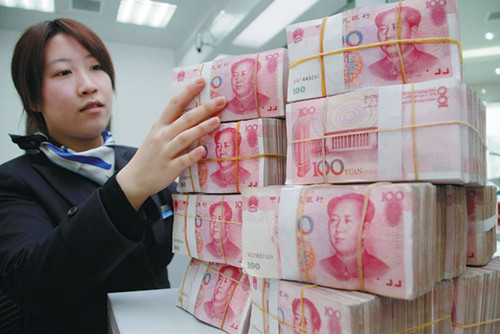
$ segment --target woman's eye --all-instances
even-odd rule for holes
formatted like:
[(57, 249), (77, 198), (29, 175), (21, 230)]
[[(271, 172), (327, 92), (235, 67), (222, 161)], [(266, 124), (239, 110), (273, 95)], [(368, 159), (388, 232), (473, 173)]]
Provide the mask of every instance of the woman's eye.
[(69, 70), (63, 70), (58, 72), (57, 71), (56, 76), (65, 76), (71, 73), (70, 72)]
[(93, 70), (102, 70), (102, 66), (99, 64), (95, 64), (97, 65), (94, 65), (90, 68)]

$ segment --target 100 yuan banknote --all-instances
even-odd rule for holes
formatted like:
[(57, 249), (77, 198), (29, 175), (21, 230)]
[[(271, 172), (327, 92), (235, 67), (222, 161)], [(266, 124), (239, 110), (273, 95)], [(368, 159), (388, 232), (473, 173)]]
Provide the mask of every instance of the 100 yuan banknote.
[[(454, 0), (433, 1), (409, 0), (403, 2), (382, 4), (355, 8), (330, 17), (294, 24), (287, 27), (287, 35), (290, 63), (288, 94), (288, 102), (328, 96), (365, 87), (419, 82), (444, 78), (453, 78), (461, 80), (461, 54), (457, 45), (459, 34), (457, 7)], [(322, 50), (327, 56), (318, 57)], [(395, 43), (396, 39), (402, 42)], [(332, 52), (339, 53), (327, 55)], [(305, 60), (308, 56), (313, 58)]]
[(228, 265), (208, 263), (196, 259), (192, 259), (188, 267), (182, 284), (180, 288), (178, 300), (176, 305), (186, 310), (200, 320), (213, 326), (232, 334), (247, 333), (249, 321), (251, 301), (250, 296), (250, 289), (248, 276), (241, 271), (241, 269)]
[(465, 84), (453, 79), (443, 79), (413, 84), (364, 88), (359, 90), (326, 98), (297, 102), (287, 105), (287, 134), (288, 138), (287, 171), (287, 184), (302, 184), (421, 180), (463, 184), (483, 184), (485, 174), (479, 170), (484, 168), (485, 154), (482, 148), (480, 126), (472, 121), (477, 117), (476, 109), (469, 110)]
[[(367, 199), (367, 186), (358, 185), (348, 186), (278, 187), (248, 188), (243, 191), (243, 266), (248, 274), (260, 277), (303, 281), (340, 289), (361, 290), (394, 298), (411, 299), (429, 290), (434, 283), (442, 278), (442, 273), (433, 270), (432, 265), (427, 259), (427, 252), (431, 252), (439, 234), (436, 230), (436, 195), (434, 186), (427, 183), (413, 184), (394, 184), (373, 186)], [(422, 230), (433, 237), (423, 238)], [(419, 270), (426, 273), (424, 278)], [(414, 270), (418, 265), (419, 271)]]
[(280, 48), (259, 53), (234, 56), (228, 56), (205, 63), (174, 68), (173, 76), (172, 93), (175, 94), (188, 84), (200, 77), (204, 78), (207, 84), (200, 94), (188, 105), (186, 109), (192, 109), (218, 96), (226, 97), (227, 104), (221, 113), (221, 121), (232, 121), (266, 117), (283, 117), (285, 113), (286, 90), (288, 66), (287, 49)]
[(283, 334), (306, 333), (351, 333), (355, 334), (368, 333), (381, 333), (380, 308), (381, 300), (374, 295), (351, 291), (343, 291), (283, 280), (266, 279), (250, 276), (251, 286), (251, 294), (253, 302), (250, 324), (251, 331), (256, 333)]
[(249, 187), (284, 184), (284, 173), (277, 172), (278, 162), (285, 161), (285, 124), (283, 120), (267, 118), (228, 123), (222, 123), (218, 129), (202, 137), (198, 143), (194, 144), (191, 148), (200, 145), (205, 147), (207, 153), (205, 157), (182, 172), (179, 179), (178, 192), (233, 193), (237, 193), (242, 189)]
[(180, 194), (173, 194), (174, 211), (173, 234), (173, 252), (185, 255), (209, 262), (224, 263), (234, 266), (241, 267), (241, 232), (242, 202), (241, 195), (216, 195), (196, 194), (192, 195)]

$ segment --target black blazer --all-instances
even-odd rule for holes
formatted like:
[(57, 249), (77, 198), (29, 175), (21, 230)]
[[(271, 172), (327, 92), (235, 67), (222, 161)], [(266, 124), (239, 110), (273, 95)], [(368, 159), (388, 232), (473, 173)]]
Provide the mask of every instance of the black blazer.
[[(4, 291), (24, 309), (25, 333), (107, 333), (107, 293), (112, 292), (170, 287), (166, 267), (172, 257), (172, 216), (163, 219), (161, 212), (171, 210), (172, 206), (171, 192), (175, 192), (173, 185), (147, 200), (139, 212), (134, 211), (113, 177), (102, 186), (86, 178), (52, 163), (41, 153), (23, 155), (0, 166), (0, 290)], [(121, 169), (133, 156), (135, 149), (119, 146), (115, 146), (116, 168)]]

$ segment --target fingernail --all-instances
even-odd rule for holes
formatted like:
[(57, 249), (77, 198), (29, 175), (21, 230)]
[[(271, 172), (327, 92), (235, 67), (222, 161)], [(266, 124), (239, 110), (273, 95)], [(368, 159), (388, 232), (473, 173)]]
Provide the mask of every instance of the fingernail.
[(204, 83), (205, 81), (202, 77), (200, 77), (198, 78), (193, 82), (197, 85), (200, 85)]
[(218, 117), (212, 117), (210, 120), (210, 124), (212, 128), (217, 128), (220, 124), (220, 118)]
[(221, 96), (220, 96), (216, 98), (215, 97), (214, 102), (216, 106), (221, 106), (225, 104), (225, 98)]

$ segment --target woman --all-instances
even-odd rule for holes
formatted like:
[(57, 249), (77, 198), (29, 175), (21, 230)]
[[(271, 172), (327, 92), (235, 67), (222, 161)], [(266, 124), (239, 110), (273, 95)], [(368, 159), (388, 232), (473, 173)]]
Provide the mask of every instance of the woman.
[(138, 150), (115, 145), (110, 134), (105, 129), (109, 126), (114, 85), (114, 71), (110, 57), (103, 43), (95, 33), (81, 23), (66, 18), (38, 24), (26, 30), (16, 45), (12, 61), (12, 77), (28, 117), (28, 136), (14, 136), (12, 140), (30, 152), (0, 166), (0, 288), (23, 308), (25, 333), (107, 333), (107, 292), (170, 287), (166, 267), (171, 259), (172, 200), (173, 182), (180, 172), (203, 157), (205, 152), (202, 146), (187, 153), (182, 152), (188, 145), (219, 126), (219, 117), (213, 116), (225, 106), (225, 99), (217, 98), (181, 116), (183, 108), (204, 86), (203, 79), (192, 83), (170, 101)]

